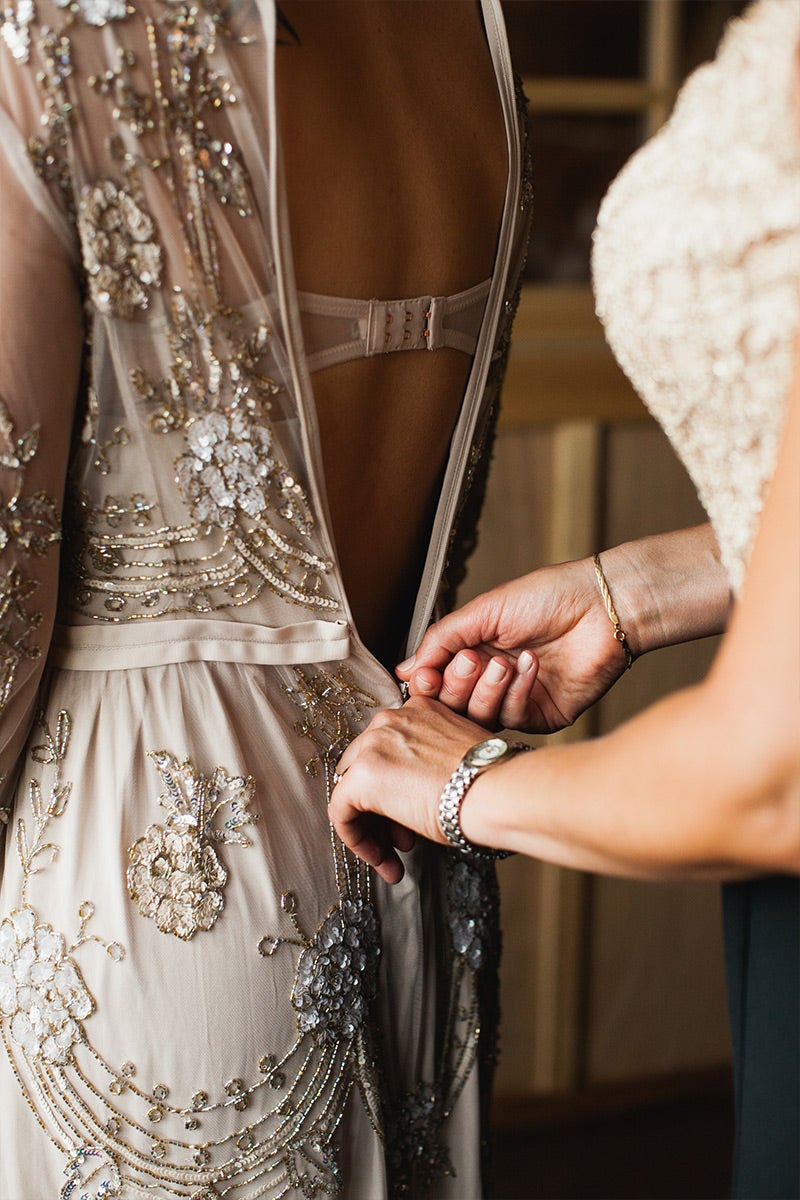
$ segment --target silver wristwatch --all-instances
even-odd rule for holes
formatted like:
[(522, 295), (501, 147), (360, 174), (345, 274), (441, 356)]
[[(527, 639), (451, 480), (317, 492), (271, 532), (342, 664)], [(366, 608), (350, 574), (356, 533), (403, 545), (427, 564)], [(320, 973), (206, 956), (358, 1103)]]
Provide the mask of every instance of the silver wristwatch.
[(487, 769), (507, 760), (521, 750), (533, 749), (520, 742), (508, 742), (498, 737), (492, 737), (476, 744), (468, 750), (446, 784), (439, 801), (437, 818), (440, 829), (450, 846), (459, 851), (475, 858), (493, 860), (506, 858), (512, 853), (475, 845), (468, 840), (462, 830), (460, 820), (461, 809), (467, 791), (476, 778)]

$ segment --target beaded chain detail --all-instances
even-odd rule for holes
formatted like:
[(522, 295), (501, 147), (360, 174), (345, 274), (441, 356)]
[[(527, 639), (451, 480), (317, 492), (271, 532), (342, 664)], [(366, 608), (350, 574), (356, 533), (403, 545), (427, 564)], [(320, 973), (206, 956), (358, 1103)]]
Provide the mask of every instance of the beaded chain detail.
[[(340, 900), (311, 937), (302, 929), (297, 898), (287, 891), (280, 900), (295, 935), (265, 935), (254, 949), (267, 962), (283, 946), (300, 947), (291, 999), (296, 1015), (297, 1037), (281, 1055), (265, 1047), (249, 1079), (233, 1077), (221, 1084), (216, 1095), (200, 1086), (182, 1103), (166, 1081), (142, 1087), (134, 1060), (111, 1064), (91, 1042), (91, 1019), (98, 1006), (91, 992), (91, 963), (81, 973), (74, 956), (87, 942), (99, 943), (115, 963), (124, 964), (125, 947), (87, 932), (96, 907), (88, 899), (79, 906), (79, 931), (72, 943), (37, 915), (28, 895), (38, 871), (56, 869), (59, 848), (49, 830), (77, 800), (63, 774), (72, 731), (69, 713), (60, 711), (53, 732), (41, 716), (42, 741), (31, 750), (32, 762), (50, 773), (49, 787), (38, 776), (29, 780), (31, 826), (22, 814), (16, 822), (16, 843), (23, 876), (19, 904), (0, 923), (0, 1026), (11, 1067), (36, 1119), (66, 1159), (63, 1200), (91, 1181), (94, 1190), (79, 1193), (98, 1198), (120, 1194), (126, 1180), (159, 1188), (163, 1194), (203, 1200), (226, 1194), (281, 1196), (293, 1190), (306, 1197), (338, 1194), (340, 1184), (335, 1135), (355, 1084), (377, 1132), (382, 1122), (376, 1063), (367, 1022), (380, 951), (368, 871), (333, 841)], [(254, 782), (246, 776), (231, 777), (219, 767), (208, 778), (164, 751), (151, 755), (167, 788), (162, 799), (177, 830), (181, 818), (208, 839), (246, 843), (240, 828), (253, 820), (247, 808)], [(327, 778), (351, 731), (350, 714), (376, 702), (343, 673), (319, 678), (299, 673), (297, 695), (306, 715), (300, 725), (311, 733)], [(210, 904), (210, 920), (203, 924), (204, 908), (192, 905), (191, 855), (165, 852), (145, 863), (168, 911), (145, 911), (164, 931), (190, 938), (198, 928), (210, 928), (220, 914), (221, 902)], [(204, 1130), (226, 1116), (242, 1115), (227, 1134), (211, 1138)], [(214, 830), (213, 820), (224, 805), (232, 812), (223, 832)], [(170, 899), (170, 884), (180, 879), (182, 887)], [(200, 901), (217, 893), (206, 887)], [(142, 839), (149, 852), (153, 837)]]
[[(437, 1075), (392, 1101), (383, 1094), (381, 1066), (370, 1019), (382, 950), (370, 871), (329, 831), (338, 900), (312, 935), (303, 926), (301, 898), (287, 890), (279, 900), (290, 931), (267, 930), (254, 948), (265, 964), (290, 951), (296, 955), (290, 1002), (295, 1013), (296, 1039), (282, 1054), (265, 1047), (250, 1078), (230, 1077), (214, 1092), (199, 1086), (182, 1102), (168, 1081), (143, 1087), (135, 1061), (109, 1062), (91, 1040), (92, 1018), (98, 1003), (91, 992), (92, 960), (79, 967), (76, 956), (88, 943), (98, 943), (124, 972), (125, 947), (87, 931), (97, 908), (90, 899), (80, 903), (78, 935), (71, 941), (36, 913), (30, 894), (39, 870), (57, 870), (59, 848), (50, 831), (78, 800), (64, 775), (73, 725), (67, 710), (60, 711), (52, 731), (43, 715), (38, 719), (43, 738), (30, 751), (38, 773), (29, 780), (30, 816), (19, 814), (14, 831), (22, 875), (19, 903), (0, 923), (0, 1026), (11, 1067), (37, 1120), (66, 1159), (63, 1200), (91, 1181), (95, 1197), (120, 1195), (126, 1180), (161, 1188), (165, 1195), (207, 1198), (222, 1195), (337, 1195), (341, 1185), (335, 1136), (354, 1088), (377, 1135), (385, 1141), (392, 1196), (425, 1196), (453, 1169), (446, 1141), (447, 1121), (476, 1061), (481, 1025), (476, 977), (494, 957), (496, 898), (492, 872), (454, 857), (449, 870), (451, 982)], [(207, 856), (213, 842), (248, 844), (241, 829), (252, 822), (253, 779), (218, 768), (207, 777), (167, 751), (150, 754), (166, 788), (160, 800), (168, 814), (166, 828), (153, 826), (132, 848), (128, 879), (132, 900), (164, 932), (186, 939), (212, 927), (222, 913), (223, 870), (215, 854), (201, 878), (198, 852), (188, 852), (181, 839), (194, 839)], [(285, 691), (298, 712), (295, 732), (314, 747), (305, 772), (321, 781), (328, 801), (337, 761), (376, 701), (342, 665), (336, 670), (296, 668)], [(208, 1136), (224, 1115), (243, 1114), (229, 1132)], [(221, 830), (214, 824), (223, 807), (231, 813)]]
[[(292, 997), (301, 1027), (311, 1031), (316, 1042), (328, 1042), (332, 1036), (356, 1037), (350, 1067), (376, 1132), (385, 1140), (390, 1192), (393, 1198), (435, 1196), (437, 1184), (455, 1171), (447, 1147), (447, 1123), (481, 1052), (481, 974), (490, 979), (497, 966), (496, 955), (499, 908), (493, 864), (469, 864), (443, 850), (447, 861), (450, 979), (435, 1078), (419, 1081), (411, 1092), (380, 1102), (380, 1065), (373, 1047), (360, 1044), (365, 1032), (361, 1017), (373, 993), (378, 954), (371, 873), (360, 860), (351, 855), (331, 828), (331, 842), (340, 902), (323, 923), (313, 940), (306, 937), (296, 917), (297, 899), (291, 894), (281, 899), (299, 936), (296, 940), (266, 935), (259, 944), (260, 953), (271, 956), (285, 942), (303, 947)], [(316, 752), (305, 765), (312, 777), (323, 771), (326, 798), (329, 802), (336, 764), (375, 700), (361, 689), (346, 666), (335, 671), (294, 669), (295, 684), (285, 689), (302, 714), (295, 731), (312, 742)], [(494, 1046), (483, 1048), (487, 1068), (494, 1056)]]

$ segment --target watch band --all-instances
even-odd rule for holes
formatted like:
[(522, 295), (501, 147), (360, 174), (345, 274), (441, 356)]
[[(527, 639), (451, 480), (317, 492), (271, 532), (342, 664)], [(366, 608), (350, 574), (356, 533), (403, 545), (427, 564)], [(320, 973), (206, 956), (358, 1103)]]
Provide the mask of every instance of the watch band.
[(481, 860), (497, 860), (509, 857), (513, 852), (479, 846), (469, 841), (463, 832), (460, 820), (462, 805), (468, 789), (477, 777), (492, 766), (506, 761), (520, 751), (534, 749), (526, 744), (518, 742), (508, 742), (503, 739), (495, 737), (476, 743), (461, 760), (442, 791), (437, 810), (437, 820), (441, 831), (450, 846), (461, 853)]

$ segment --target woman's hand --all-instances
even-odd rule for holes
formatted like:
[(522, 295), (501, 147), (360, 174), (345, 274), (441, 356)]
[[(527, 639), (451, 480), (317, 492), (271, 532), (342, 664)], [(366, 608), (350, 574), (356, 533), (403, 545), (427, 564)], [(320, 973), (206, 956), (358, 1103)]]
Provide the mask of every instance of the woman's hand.
[(410, 695), (437, 699), (450, 708), (489, 728), (502, 727), (546, 734), (570, 725), (611, 687), (625, 669), (625, 661), (600, 595), (592, 561), (587, 559), (544, 568), (489, 591), (430, 627), (413, 658), (398, 666), (397, 675), (408, 683)]
[(346, 846), (370, 865), (389, 883), (399, 882), (405, 872), (397, 852), (412, 849), (415, 833), (442, 844), (445, 840), (437, 823), (438, 802), (445, 784), (468, 749), (486, 736), (486, 731), (435, 702), (413, 697), (402, 708), (380, 711), (367, 729), (348, 746), (338, 765), (339, 780), (333, 790), (329, 811), (331, 823)]

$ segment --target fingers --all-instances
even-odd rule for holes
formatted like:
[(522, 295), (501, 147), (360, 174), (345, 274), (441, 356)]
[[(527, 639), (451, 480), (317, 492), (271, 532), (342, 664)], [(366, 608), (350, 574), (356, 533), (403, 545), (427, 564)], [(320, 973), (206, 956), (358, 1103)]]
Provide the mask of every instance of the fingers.
[(465, 712), (474, 689), (481, 675), (481, 660), (476, 651), (464, 650), (455, 656), (445, 669), (442, 676), (442, 683), (438, 699), (456, 712)]
[(396, 673), (402, 679), (409, 681), (417, 668), (430, 667), (441, 671), (459, 651), (479, 644), (490, 636), (480, 601), (472, 601), (460, 609), (449, 614), (429, 627), (422, 639), (414, 655), (397, 666)]
[(416, 653), (407, 659), (399, 663), (395, 668), (395, 674), (401, 679), (408, 682), (410, 680), (416, 664)]
[(395, 848), (400, 851), (405, 852), (409, 852), (414, 846), (416, 842), (416, 836), (413, 831), (402, 825), (393, 821), (389, 821), (388, 824), (390, 837)]
[(505, 729), (529, 730), (531, 716), (531, 702), (532, 692), (538, 676), (538, 660), (527, 651), (523, 651), (516, 662), (514, 672), (502, 701), (499, 717), (500, 722)]
[[(375, 870), (389, 884), (400, 883), (406, 871), (397, 851), (408, 852), (413, 848), (416, 838), (414, 832), (395, 820), (364, 811), (350, 799), (350, 790), (344, 776), (358, 758), (362, 743), (360, 739), (355, 739), (347, 748), (333, 775), (333, 787), (328, 808), (328, 817), (338, 836), (349, 849)], [(379, 713), (374, 720), (379, 724)]]
[(375, 870), (389, 884), (400, 883), (406, 871), (396, 849), (410, 850), (414, 842), (414, 834), (395, 823), (355, 809), (352, 805), (335, 795), (341, 784), (337, 784), (332, 794), (328, 812), (330, 822), (344, 845)]
[(431, 698), (438, 698), (442, 684), (442, 676), (441, 672), (430, 667), (424, 667), (413, 671), (408, 677), (409, 694)]
[[(515, 659), (496, 654), (486, 662), (476, 651), (460, 651), (444, 671), (438, 693), (438, 700), (454, 711), (468, 715), (470, 719), (483, 726), (526, 729), (529, 718), (531, 693), (538, 674), (538, 660), (525, 650)], [(414, 673), (411, 694), (420, 694), (423, 671)]]
[(531, 692), (537, 677), (538, 662), (529, 652), (524, 651), (517, 659), (495, 654), (487, 663), (478, 659), (467, 664), (463, 662), (467, 652), (462, 652), (445, 671), (439, 697), (440, 701), (461, 712), (477, 723), (487, 727), (526, 728)]
[(337, 778), (330, 797), (329, 816), (336, 833), (351, 851), (372, 866), (388, 882), (398, 882), (404, 872), (398, 852), (411, 849), (415, 836), (409, 830), (432, 841), (444, 841), (435, 816), (442, 788), (467, 749), (485, 736), (484, 730), (433, 700), (413, 695), (403, 707), (377, 712), (368, 728), (348, 745), (337, 765)]
[(484, 666), (479, 655), (473, 651), (461, 651), (444, 671), (439, 700), (455, 711), (469, 714), (471, 718), (482, 724), (494, 724), (497, 720), (505, 693), (511, 678), (511, 667), (507, 660), (500, 656), (494, 656)]

